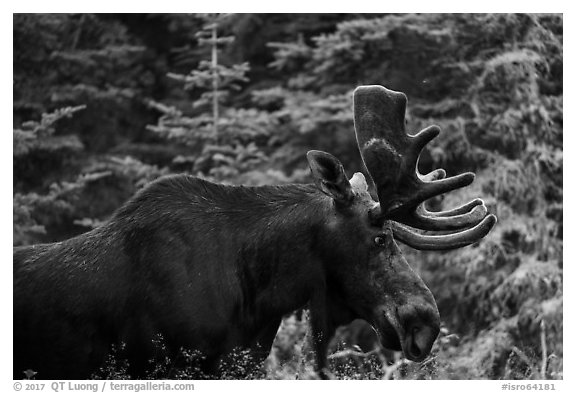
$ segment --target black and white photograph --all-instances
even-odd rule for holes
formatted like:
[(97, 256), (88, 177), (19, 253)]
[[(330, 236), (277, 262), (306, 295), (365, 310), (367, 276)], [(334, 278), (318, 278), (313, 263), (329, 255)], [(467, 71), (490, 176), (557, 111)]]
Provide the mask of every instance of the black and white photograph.
[[(491, 390), (560, 390), (563, 378), (563, 13), (13, 13), (13, 174), (12, 377), (14, 390), (78, 391), (103, 381), (179, 381), (180, 390), (194, 391), (194, 380), (379, 380), (382, 392), (392, 380), (500, 380)], [(77, 381), (59, 389), (40, 380)]]

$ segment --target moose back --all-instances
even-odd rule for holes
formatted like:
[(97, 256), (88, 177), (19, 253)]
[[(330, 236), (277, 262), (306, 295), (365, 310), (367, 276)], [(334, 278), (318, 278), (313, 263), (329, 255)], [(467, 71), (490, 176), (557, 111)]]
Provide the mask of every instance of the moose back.
[[(442, 250), (463, 247), (484, 238), (496, 221), (479, 198), (450, 211), (432, 212), (425, 209), (424, 202), (431, 197), (469, 185), (475, 177), (470, 173), (447, 178), (441, 168), (423, 176), (417, 169), (418, 156), (426, 144), (440, 132), (434, 125), (411, 137), (404, 129), (406, 95), (378, 86), (361, 86), (354, 91), (354, 121), (359, 150), (370, 177), (369, 182), (359, 173), (348, 179), (340, 162), (327, 152), (311, 151), (307, 154), (314, 184), (252, 187), (220, 185), (186, 175), (166, 176), (149, 184), (119, 209), (104, 226), (63, 242), (14, 248), (14, 378), (22, 378), (25, 370), (34, 370), (41, 379), (86, 379), (103, 364), (113, 345), (125, 344), (130, 375), (142, 377), (154, 350), (154, 338), (161, 335), (170, 354), (174, 355), (182, 348), (198, 350), (205, 356), (204, 369), (213, 373), (222, 357), (236, 348), (251, 349), (263, 359), (267, 356), (283, 316), (306, 305), (310, 309), (312, 341), (318, 374), (326, 376), (328, 343), (337, 328), (361, 317), (373, 326), (385, 348), (402, 351), (407, 359), (420, 362), (427, 357), (439, 332), (440, 318), (432, 293), (403, 258), (395, 239), (417, 249)], [(376, 189), (377, 201), (370, 196), (368, 183)], [(424, 234), (419, 230), (439, 231), (443, 234)]]

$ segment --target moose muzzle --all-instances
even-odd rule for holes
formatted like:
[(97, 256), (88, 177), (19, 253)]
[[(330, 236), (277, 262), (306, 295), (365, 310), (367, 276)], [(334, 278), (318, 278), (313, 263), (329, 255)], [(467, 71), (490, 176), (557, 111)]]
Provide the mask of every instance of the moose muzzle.
[(428, 356), (431, 350), (432, 346), (438, 335), (440, 330), (440, 318), (436, 307), (426, 305), (417, 307), (410, 305), (402, 306), (397, 309), (398, 318), (399, 322), (397, 332), (403, 352), (408, 359), (414, 361), (422, 361)]
[(427, 293), (418, 302), (412, 299), (412, 303), (405, 303), (401, 305), (385, 306), (379, 307), (375, 321), (375, 327), (383, 346), (389, 349), (396, 350), (402, 350), (406, 358), (410, 360), (419, 362), (425, 359), (429, 355), (433, 345), (440, 331), (440, 317), (434, 299), (428, 289), (426, 288)]

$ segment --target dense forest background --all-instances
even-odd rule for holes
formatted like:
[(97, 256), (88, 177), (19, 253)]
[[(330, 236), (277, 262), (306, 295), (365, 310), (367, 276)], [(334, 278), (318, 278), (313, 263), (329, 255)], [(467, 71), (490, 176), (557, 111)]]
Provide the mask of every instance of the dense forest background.
[[(437, 208), (450, 208), (480, 195), (500, 220), (494, 230), (477, 245), (450, 252), (419, 252), (403, 247), (407, 259), (427, 283), (437, 299), (444, 326), (429, 361), (414, 364), (380, 348), (367, 325), (359, 321), (339, 331), (331, 349), (331, 368), (337, 378), (450, 379), (454, 378), (557, 379), (563, 377), (562, 313), (563, 117), (563, 20), (561, 15), (493, 14), (239, 14), (228, 15), (136, 14), (14, 14), (14, 131), (13, 135), (14, 245), (61, 241), (102, 224), (112, 212), (149, 181), (164, 174), (185, 172), (219, 182), (253, 185), (311, 181), (304, 154), (311, 149), (326, 150), (341, 159), (350, 176), (362, 168), (353, 132), (351, 94), (358, 84), (380, 84), (408, 94), (408, 128), (412, 133), (432, 123), (444, 130), (423, 154), (420, 164), (422, 173), (443, 166), (449, 175), (470, 170), (478, 174), (472, 186), (433, 201)], [(227, 363), (225, 377), (312, 378), (306, 339), (306, 311), (285, 318), (264, 369), (247, 373), (251, 355), (239, 352)], [(161, 375), (175, 360), (160, 358), (151, 377), (194, 376), (192, 364), (180, 374)], [(125, 377), (121, 363), (113, 360), (103, 368), (101, 377)]]

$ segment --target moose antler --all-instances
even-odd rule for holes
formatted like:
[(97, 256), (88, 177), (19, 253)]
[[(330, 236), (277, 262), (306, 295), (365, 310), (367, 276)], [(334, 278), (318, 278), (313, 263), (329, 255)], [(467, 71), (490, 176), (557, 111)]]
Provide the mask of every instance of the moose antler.
[[(393, 91), (380, 86), (359, 86), (354, 93), (354, 119), (357, 141), (363, 161), (375, 184), (380, 205), (372, 216), (379, 222), (390, 220), (394, 235), (399, 240), (417, 249), (440, 250), (458, 248), (474, 243), (487, 234), (496, 222), (496, 216), (489, 214), (482, 200), (476, 199), (453, 210), (441, 212), (430, 212), (425, 209), (423, 202), (432, 197), (467, 186), (474, 180), (474, 173), (466, 173), (447, 178), (444, 170), (438, 169), (426, 175), (420, 174), (417, 167), (419, 156), (424, 147), (439, 134), (440, 130), (438, 126), (429, 126), (412, 137), (405, 132), (405, 114), (407, 99), (403, 93)], [(425, 230), (456, 232), (442, 235), (422, 235), (409, 227)]]

